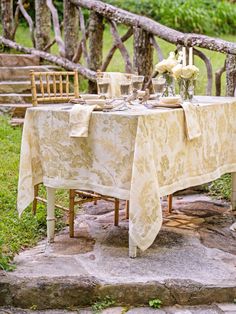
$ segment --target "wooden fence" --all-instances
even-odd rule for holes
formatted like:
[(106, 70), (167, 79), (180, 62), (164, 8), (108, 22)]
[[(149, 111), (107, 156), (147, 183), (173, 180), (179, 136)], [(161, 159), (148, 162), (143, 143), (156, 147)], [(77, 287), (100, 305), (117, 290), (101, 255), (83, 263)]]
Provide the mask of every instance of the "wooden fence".
[[(13, 48), (20, 51), (37, 55), (44, 59), (64, 67), (66, 70), (77, 70), (80, 74), (89, 79), (89, 88), (90, 92), (94, 92), (96, 88), (95, 80), (97, 68), (105, 72), (113, 59), (115, 51), (119, 50), (123, 59), (126, 72), (145, 75), (146, 79), (150, 78), (153, 72), (153, 54), (155, 49), (159, 60), (163, 60), (163, 53), (158, 43), (158, 37), (176, 46), (176, 52), (184, 46), (188, 49), (190, 47), (194, 47), (193, 51), (195, 56), (203, 60), (206, 68), (207, 78), (206, 95), (212, 95), (213, 83), (213, 74), (215, 78), (216, 95), (221, 95), (221, 84), (222, 74), (226, 71), (226, 91), (227, 95), (231, 96), (235, 95), (236, 85), (236, 43), (225, 41), (220, 39), (197, 34), (189, 34), (180, 32), (160, 24), (147, 17), (137, 15), (97, 0), (64, 0), (64, 20), (60, 25), (57, 11), (52, 0), (36, 0), (35, 24), (31, 19), (24, 7), (22, 0), (18, 0), (18, 5), (16, 9), (15, 16), (21, 11), (29, 25), (34, 48), (27, 48), (15, 43), (9, 35), (9, 30), (3, 30), (4, 37), (0, 37), (0, 42), (6, 46)], [(213, 73), (211, 61), (198, 47), (219, 52), (225, 54), (225, 61), (220, 69)], [(103, 57), (103, 36), (105, 24), (109, 25), (110, 30), (113, 42), (107, 55)], [(124, 43), (133, 36), (133, 57), (132, 59)], [(58, 44), (59, 56), (52, 55), (49, 50), (54, 44)], [(124, 35), (120, 36), (117, 25), (122, 23), (127, 29)], [(52, 41), (49, 36), (51, 25), (51, 19), (54, 29), (55, 37)], [(89, 10), (90, 14), (88, 19), (84, 18), (83, 9)], [(83, 57), (85, 64), (80, 64)], [(64, 32), (64, 41), (62, 34), (62, 27)], [(8, 23), (3, 27), (7, 28)], [(2, 20), (4, 24), (4, 16)]]

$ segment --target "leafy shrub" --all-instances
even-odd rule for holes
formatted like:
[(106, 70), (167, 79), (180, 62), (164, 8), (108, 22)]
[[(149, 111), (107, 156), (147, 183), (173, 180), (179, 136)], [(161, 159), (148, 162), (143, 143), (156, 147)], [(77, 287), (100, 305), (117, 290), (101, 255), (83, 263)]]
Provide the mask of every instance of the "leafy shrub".
[(160, 0), (104, 0), (106, 2), (138, 14), (147, 16), (162, 24), (184, 32), (188, 32), (212, 34), (236, 34), (236, 3), (231, 3), (225, 0), (197, 0), (199, 1), (191, 0), (168, 0), (164, 1)]

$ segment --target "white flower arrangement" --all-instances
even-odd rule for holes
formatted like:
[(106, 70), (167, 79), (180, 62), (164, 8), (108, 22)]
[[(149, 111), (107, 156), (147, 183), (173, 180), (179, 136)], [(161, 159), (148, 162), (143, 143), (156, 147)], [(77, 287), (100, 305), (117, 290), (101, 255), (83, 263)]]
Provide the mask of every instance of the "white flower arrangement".
[(172, 69), (173, 77), (177, 80), (182, 78), (184, 79), (195, 80), (197, 77), (199, 73), (199, 69), (196, 66), (192, 65), (188, 65), (184, 66), (180, 64), (178, 64)]
[(166, 59), (164, 59), (157, 64), (156, 63), (155, 70), (156, 71), (161, 74), (167, 74), (172, 75), (172, 69), (178, 64), (178, 60), (176, 59), (175, 54), (174, 52), (170, 52), (169, 57)]

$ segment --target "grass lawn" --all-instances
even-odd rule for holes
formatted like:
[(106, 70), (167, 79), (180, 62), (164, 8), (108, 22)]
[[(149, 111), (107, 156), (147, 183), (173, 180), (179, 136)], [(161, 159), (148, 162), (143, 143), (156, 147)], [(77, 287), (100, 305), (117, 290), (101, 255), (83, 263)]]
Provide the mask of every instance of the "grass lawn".
[[(0, 167), (0, 269), (11, 270), (12, 266), (9, 263), (13, 256), (22, 249), (33, 245), (41, 238), (45, 235), (46, 227), (46, 213), (44, 205), (39, 205), (36, 216), (33, 216), (30, 208), (25, 211), (20, 220), (16, 211), (16, 204), (17, 186), (21, 136), (21, 128), (13, 128), (8, 125), (8, 118), (0, 115), (0, 158), (1, 162)], [(210, 189), (212, 193), (229, 199), (230, 189), (230, 176), (226, 175), (213, 183)], [(200, 69), (200, 74), (197, 86), (197, 94), (204, 94), (206, 82), (206, 76), (203, 62), (196, 58), (196, 64)], [(225, 57), (224, 55), (216, 52), (204, 51), (211, 60), (214, 71), (223, 65)], [(25, 28), (19, 26), (16, 36), (16, 41), (26, 46), (31, 46), (29, 31)], [(119, 51), (116, 51), (111, 64), (107, 71), (124, 71), (124, 65), (121, 57)], [(112, 38), (106, 26), (104, 40), (104, 57), (110, 49), (112, 42)], [(170, 51), (174, 49), (174, 46), (161, 40), (158, 41), (166, 57)], [(68, 199), (68, 193), (64, 191), (59, 191), (57, 196), (64, 205), (67, 205)], [(59, 218), (57, 222), (57, 230), (64, 226), (61, 212), (57, 211), (56, 215)], [(132, 37), (125, 45), (132, 56)], [(223, 36), (222, 38), (231, 41), (235, 41), (234, 36)], [(127, 30), (122, 26), (120, 30), (121, 35)], [(53, 54), (57, 52), (57, 48), (55, 45), (52, 50)], [(157, 55), (154, 56), (155, 64), (157, 61)], [(82, 83), (82, 90), (87, 85)]]

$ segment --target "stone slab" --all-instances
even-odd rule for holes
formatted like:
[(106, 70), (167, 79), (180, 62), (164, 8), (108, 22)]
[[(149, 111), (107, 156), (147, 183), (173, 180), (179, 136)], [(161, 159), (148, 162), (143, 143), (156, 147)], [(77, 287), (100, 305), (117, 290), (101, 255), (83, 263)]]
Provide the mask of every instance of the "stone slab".
[(0, 94), (0, 105), (3, 104), (7, 104), (7, 103), (11, 104), (15, 104), (20, 103), (20, 104), (25, 103), (31, 103), (32, 101), (32, 95), (31, 93), (21, 94), (13, 93), (9, 93), (7, 94)]
[[(101, 314), (126, 314), (124, 313), (131, 314), (230, 314), (227, 310), (225, 311), (220, 308), (221, 304), (216, 305), (211, 305), (207, 306), (203, 305), (195, 306), (183, 306), (163, 307), (160, 309), (153, 309), (149, 307), (114, 307), (105, 309), (98, 312)], [(0, 307), (0, 314), (95, 314), (97, 313), (90, 308), (77, 308), (73, 310), (66, 309), (64, 310), (57, 309), (55, 310), (42, 310), (38, 311), (37, 309), (33, 310), (29, 310), (17, 308), (7, 307)], [(232, 312), (230, 313), (235, 314), (236, 312)], [(221, 305), (224, 306), (224, 304)]]
[(5, 67), (26, 66), (34, 66), (39, 65), (40, 61), (40, 58), (37, 56), (25, 54), (0, 54), (0, 67)]
[[(153, 244), (146, 252), (139, 252), (137, 259), (129, 259), (128, 254), (128, 222), (125, 218), (124, 203), (121, 203), (119, 228), (113, 225), (113, 205), (100, 200), (97, 205), (89, 205), (84, 207), (77, 216), (75, 223), (75, 238), (69, 238), (67, 228), (57, 235), (53, 244), (47, 245), (46, 240), (40, 242), (36, 247), (22, 252), (15, 258), (16, 268), (14, 272), (2, 275), (0, 282), (0, 305), (12, 305), (29, 308), (34, 304), (40, 309), (61, 307), (88, 305), (97, 300), (109, 296), (121, 305), (146, 305), (150, 299), (159, 298), (166, 305), (191, 305), (232, 302), (236, 297), (236, 255), (229, 245), (222, 249), (222, 236), (226, 243), (234, 243), (235, 235), (229, 228), (235, 218), (229, 210), (229, 204), (223, 203), (210, 199), (206, 196), (190, 202), (188, 195), (188, 200), (174, 200), (174, 210), (169, 219), (176, 219), (179, 213), (181, 220), (189, 221), (199, 219), (196, 223), (196, 229), (189, 230), (182, 227), (168, 227), (164, 225)], [(215, 239), (210, 244), (203, 240), (209, 236)], [(163, 212), (166, 219), (166, 210), (164, 201), (163, 206)], [(43, 302), (47, 297), (47, 303)]]
[(60, 68), (56, 66), (46, 65), (48, 66), (33, 66), (15, 67), (11, 67), (3, 66), (5, 67), (0, 67), (0, 81), (7, 81), (11, 80), (14, 81), (29, 80), (30, 76), (29, 74), (31, 70), (33, 70), (39, 72), (56, 71), (60, 71)]

